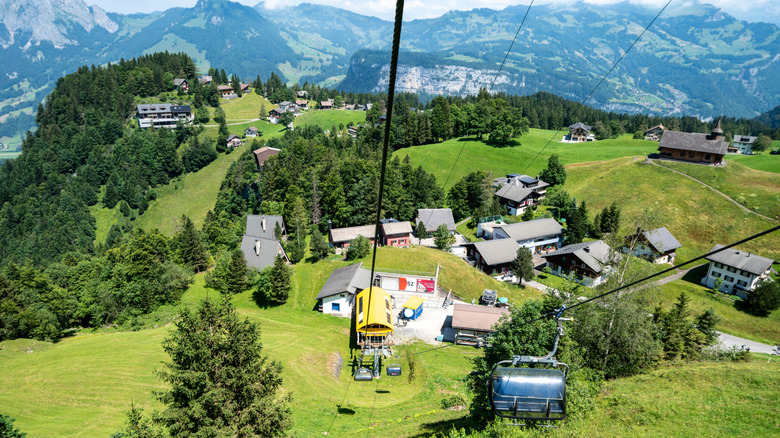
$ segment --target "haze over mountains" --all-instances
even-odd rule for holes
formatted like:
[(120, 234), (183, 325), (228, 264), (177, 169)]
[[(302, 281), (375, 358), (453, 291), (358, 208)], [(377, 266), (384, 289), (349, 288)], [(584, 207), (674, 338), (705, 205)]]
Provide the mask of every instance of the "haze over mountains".
[[(0, 137), (26, 131), (33, 125), (33, 111), (58, 78), (82, 65), (101, 64), (156, 51), (185, 51), (193, 57), (204, 72), (210, 65), (249, 79), (276, 71), (289, 81), (308, 81), (352, 91), (384, 91), (392, 23), (327, 6), (303, 4), (284, 9), (268, 10), (259, 5), (253, 8), (224, 0), (200, 0), (193, 8), (173, 8), (161, 13), (124, 15), (108, 13), (81, 0), (0, 0), (0, 56), (6, 61), (0, 85)], [(712, 6), (689, 3), (666, 11), (587, 103), (608, 110), (657, 114), (687, 114), (707, 117), (719, 114), (751, 118), (780, 104), (780, 29), (773, 24), (741, 22)], [(599, 6), (579, 2), (572, 5), (534, 5), (493, 90), (521, 95), (545, 90), (576, 101), (584, 97), (655, 15), (657, 10), (627, 3)], [(438, 18), (406, 22), (403, 30), (399, 90), (427, 94), (468, 94), (490, 85), (525, 12), (526, 6), (512, 6), (500, 11), (486, 9), (450, 12)]]

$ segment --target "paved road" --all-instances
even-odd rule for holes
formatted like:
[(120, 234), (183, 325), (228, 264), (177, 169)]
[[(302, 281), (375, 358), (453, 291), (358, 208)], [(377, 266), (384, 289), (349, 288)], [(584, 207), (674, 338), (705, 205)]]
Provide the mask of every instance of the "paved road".
[(726, 347), (730, 347), (734, 346), (738, 347), (746, 347), (750, 349), (750, 352), (773, 354), (775, 353), (775, 347), (754, 341), (718, 332), (720, 344)]
[(730, 197), (724, 193), (705, 183), (698, 179), (677, 170), (670, 168), (658, 163), (656, 159), (649, 159), (653, 164), (686, 177), (699, 183), (715, 192), (733, 203), (741, 208), (746, 211), (754, 214), (771, 221), (777, 221), (777, 220), (761, 214), (754, 211), (746, 207)]

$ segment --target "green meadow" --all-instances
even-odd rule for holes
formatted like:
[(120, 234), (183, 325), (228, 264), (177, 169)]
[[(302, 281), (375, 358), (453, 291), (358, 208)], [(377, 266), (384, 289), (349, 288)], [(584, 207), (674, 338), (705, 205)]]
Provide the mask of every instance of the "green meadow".
[(430, 145), (416, 146), (395, 151), (394, 154), (402, 158), (408, 154), (414, 165), (422, 165), (425, 170), (434, 174), (439, 182), (447, 190), (465, 175), (476, 170), (491, 171), (495, 177), (511, 173), (523, 173), (534, 176), (546, 167), (549, 155), (558, 154), (562, 164), (605, 161), (620, 157), (635, 156), (644, 156), (657, 151), (657, 143), (643, 140), (632, 140), (624, 136), (618, 139), (575, 144), (559, 143), (563, 133), (547, 130), (531, 129), (529, 133), (517, 138), (518, 146), (496, 147), (470, 137), (457, 138)]

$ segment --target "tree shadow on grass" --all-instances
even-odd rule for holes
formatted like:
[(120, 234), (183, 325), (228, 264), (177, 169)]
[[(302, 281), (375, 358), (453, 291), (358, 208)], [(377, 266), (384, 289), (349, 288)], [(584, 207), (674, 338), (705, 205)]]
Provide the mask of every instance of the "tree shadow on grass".
[(437, 421), (428, 423), (424, 423), (419, 426), (420, 431), (416, 434), (410, 436), (414, 438), (421, 438), (448, 434), (450, 431), (464, 429), (468, 430), (473, 426), (471, 419), (467, 416), (456, 418), (457, 419)]

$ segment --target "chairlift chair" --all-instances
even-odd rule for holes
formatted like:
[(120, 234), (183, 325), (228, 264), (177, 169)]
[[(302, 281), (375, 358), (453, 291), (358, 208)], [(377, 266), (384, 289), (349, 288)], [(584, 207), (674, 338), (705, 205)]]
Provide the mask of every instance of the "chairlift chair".
[(387, 377), (388, 376), (400, 376), (402, 373), (402, 368), (400, 364), (399, 363), (399, 356), (395, 355), (396, 361), (395, 359), (395, 364), (388, 364), (386, 370)]
[(372, 381), (373, 379), (373, 374), (370, 369), (361, 366), (355, 371), (354, 378), (355, 381)]
[[(557, 350), (559, 338), (563, 333), (561, 321), (572, 320), (560, 317), (559, 312), (556, 317), (557, 327), (553, 350), (545, 356), (515, 356), (510, 360), (500, 361), (494, 366), (486, 383), (489, 404), (497, 416), (517, 420), (554, 421), (566, 419), (566, 390), (565, 385), (568, 372), (568, 365), (557, 361), (553, 356)], [(519, 368), (518, 365), (545, 365), (549, 368)]]

